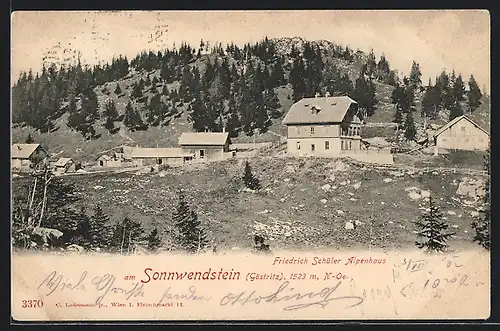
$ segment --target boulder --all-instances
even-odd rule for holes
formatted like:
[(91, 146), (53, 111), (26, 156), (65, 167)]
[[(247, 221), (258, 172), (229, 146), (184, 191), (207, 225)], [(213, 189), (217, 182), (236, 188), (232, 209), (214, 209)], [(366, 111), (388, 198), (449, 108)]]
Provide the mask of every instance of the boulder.
[(418, 193), (414, 191), (411, 191), (408, 195), (411, 200), (418, 200), (422, 198), (422, 196)]
[(341, 210), (337, 210), (337, 214), (339, 215), (343, 215), (344, 213), (345, 212)]
[(355, 189), (359, 189), (361, 185), (361, 182), (357, 182), (351, 186)]
[(345, 223), (345, 229), (348, 230), (353, 230), (355, 229), (355, 225), (351, 222), (349, 221)]
[(331, 189), (331, 185), (330, 184), (326, 184), (322, 186), (321, 189), (323, 189), (325, 191), (329, 191)]
[(385, 183), (391, 183), (393, 180), (390, 178), (384, 178), (383, 181)]
[(426, 199), (424, 198), (429, 198), (431, 194), (430, 195), (430, 191), (422, 190), (420, 193), (420, 194), (422, 197), (422, 198)]
[(74, 244), (73, 244), (66, 247), (66, 251), (70, 252), (74, 252), (80, 254), (84, 252), (84, 248), (78, 245)]
[(409, 187), (405, 188), (405, 190), (406, 192), (419, 191), (419, 188), (415, 186), (411, 186), (413, 187)]
[(464, 177), (459, 184), (456, 192), (458, 195), (467, 196), (473, 199), (477, 200), (484, 196), (484, 181), (479, 179), (473, 179), (468, 177)]
[(36, 227), (33, 231), (33, 238), (38, 244), (43, 245), (47, 245), (56, 243), (59, 238), (64, 234), (60, 231), (56, 229), (47, 228), (43, 227)]
[(452, 210), (450, 210), (446, 213), (448, 213), (448, 215), (453, 215), (451, 216), (456, 215), (456, 212)]
[(321, 199), (320, 201), (321, 203), (326, 204), (327, 203), (327, 199)]

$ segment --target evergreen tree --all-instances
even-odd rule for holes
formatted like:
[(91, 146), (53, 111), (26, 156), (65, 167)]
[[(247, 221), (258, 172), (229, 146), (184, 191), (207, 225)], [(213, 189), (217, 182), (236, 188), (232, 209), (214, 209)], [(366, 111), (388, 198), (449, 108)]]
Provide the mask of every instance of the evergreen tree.
[(413, 61), (409, 78), (410, 84), (414, 89), (421, 86), (422, 84), (421, 78), (422, 76), (419, 64), (414, 61)]
[(132, 105), (130, 100), (125, 109), (125, 112), (123, 120), (124, 125), (130, 130), (132, 131), (141, 130), (147, 129), (147, 127), (142, 120), (142, 119), (139, 113)]
[(180, 190), (178, 194), (178, 205), (172, 216), (172, 219), (177, 230), (175, 241), (179, 248), (189, 253), (195, 253), (203, 250), (207, 244), (206, 235), (195, 212), (191, 210), (185, 198), (182, 190)]
[(266, 89), (264, 92), (264, 105), (266, 110), (269, 115), (270, 118), (275, 119), (279, 118), (282, 114), (280, 110), (281, 105), (280, 103), (277, 95), (273, 88), (269, 88), (271, 89)]
[(439, 208), (430, 197), (429, 200), (429, 207), (427, 212), (422, 215), (421, 219), (415, 222), (418, 229), (418, 233), (417, 235), (419, 238), (424, 237), (423, 241), (416, 241), (415, 243), (418, 248), (425, 248), (427, 252), (443, 252), (449, 245), (445, 242), (455, 233), (446, 233), (448, 226), (443, 219), (443, 215)]
[(481, 99), (482, 98), (482, 94), (480, 89), (473, 75), (471, 75), (468, 82), (468, 90), (467, 92), (468, 106), (471, 112), (478, 108), (481, 104), (480, 98)]
[(142, 93), (142, 89), (140, 85), (141, 84), (134, 83), (132, 86), (132, 90), (131, 97), (134, 98), (141, 98), (143, 94)]
[(438, 88), (431, 85), (430, 80), (429, 81), (429, 86), (427, 87), (422, 100), (422, 109), (421, 113), (422, 117), (425, 117), (435, 119), (437, 118), (439, 111), (440, 104), (441, 102)]
[(406, 140), (411, 141), (415, 139), (416, 133), (416, 129), (413, 117), (412, 112), (408, 112), (406, 116), (406, 119), (404, 125), (404, 135), (406, 139)]
[(250, 165), (248, 161), (246, 161), (245, 166), (243, 180), (246, 187), (252, 190), (259, 190), (261, 189), (261, 185), (259, 180), (258, 179), (252, 172)]
[(159, 248), (161, 245), (161, 239), (159, 234), (157, 228), (154, 228), (147, 237), (146, 240), (148, 244), (148, 250), (151, 252), (156, 252)]
[(394, 116), (393, 123), (397, 123), (399, 125), (403, 123), (402, 111), (401, 110), (399, 107), (396, 107), (396, 111)]
[(105, 122), (104, 126), (111, 134), (115, 133), (116, 128), (115, 127), (114, 122), (118, 121), (119, 117), (119, 115), (114, 102), (115, 101), (111, 100), (106, 103), (104, 112)]
[[(455, 118), (463, 115), (463, 111), (461, 106), (461, 102), (464, 100), (465, 88), (461, 75), (459, 75), (459, 76), (455, 78), (453, 85), (451, 89), (452, 99), (452, 104), (450, 110), (450, 114), (449, 119), (450, 121)], [(454, 77), (454, 72), (453, 75)]]
[(472, 227), (475, 231), (474, 241), (486, 249), (491, 250), (491, 237), (490, 233), (491, 227), (491, 197), (490, 192), (491, 175), (490, 152), (489, 148), (484, 158), (484, 168), (486, 171), (486, 179), (484, 188), (485, 192), (482, 205), (479, 209), (479, 217), (472, 222)]
[(31, 135), (31, 133), (29, 133), (27, 138), (25, 142), (25, 143), (30, 144), (36, 143), (35, 142), (35, 141)]
[(113, 234), (113, 230), (110, 226), (109, 222), (109, 218), (103, 211), (99, 205), (96, 205), (94, 211), (94, 215), (89, 218), (88, 238), (89, 240), (88, 244), (91, 249), (107, 249), (110, 243)]
[(114, 251), (121, 254), (129, 254), (133, 253), (138, 246), (143, 244), (144, 240), (144, 231), (140, 223), (133, 221), (129, 217), (125, 217), (122, 221), (116, 224), (110, 242), (110, 248)]
[(367, 61), (366, 64), (366, 74), (369, 76), (371, 76), (375, 74), (375, 71), (377, 67), (376, 59), (374, 54), (373, 49), (371, 49), (368, 55)]
[(371, 80), (367, 79), (362, 75), (356, 80), (354, 92), (354, 97), (357, 101), (360, 107), (366, 111), (366, 116), (372, 116), (375, 112), (375, 106), (377, 102), (375, 91), (375, 86)]
[(116, 95), (121, 95), (122, 93), (122, 89), (121, 91), (120, 85), (121, 84), (117, 83), (114, 92)]

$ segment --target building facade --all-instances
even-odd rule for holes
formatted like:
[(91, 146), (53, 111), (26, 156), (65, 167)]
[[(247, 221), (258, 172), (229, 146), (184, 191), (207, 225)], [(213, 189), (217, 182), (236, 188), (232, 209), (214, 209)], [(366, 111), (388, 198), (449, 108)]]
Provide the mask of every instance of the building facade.
[(439, 148), (457, 150), (484, 151), (488, 150), (490, 139), (490, 134), (467, 116), (463, 115), (455, 118), (437, 131), (434, 136), (435, 147)]
[(11, 165), (12, 171), (17, 172), (27, 172), (32, 170), (39, 166), (47, 163), (48, 153), (42, 148), (40, 144), (13, 144), (11, 148)]
[(362, 150), (361, 135), (361, 128), (362, 122), (358, 114), (358, 106), (357, 102), (346, 96), (340, 97), (325, 97), (305, 98), (293, 104), (282, 123), (287, 126), (287, 152), (289, 156), (307, 156), (328, 157), (337, 156), (347, 151), (358, 150)]
[(134, 166), (160, 166), (164, 165), (175, 166), (180, 166), (191, 163), (194, 155), (185, 151), (180, 148), (146, 148), (134, 147), (129, 156)]
[(192, 162), (206, 162), (223, 160), (232, 157), (232, 154), (229, 149), (230, 141), (228, 132), (200, 132), (194, 133), (190, 132), (188, 133), (183, 133), (179, 139), (179, 144), (183, 152), (192, 155)]

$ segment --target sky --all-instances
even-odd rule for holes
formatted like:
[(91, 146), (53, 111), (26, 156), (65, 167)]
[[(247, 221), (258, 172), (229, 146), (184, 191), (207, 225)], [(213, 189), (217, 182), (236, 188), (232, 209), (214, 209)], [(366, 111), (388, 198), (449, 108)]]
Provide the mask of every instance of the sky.
[(35, 72), (40, 70), (44, 59), (48, 62), (52, 58), (72, 57), (79, 50), (83, 62), (93, 64), (103, 61), (107, 62), (119, 54), (126, 55), (130, 59), (143, 50), (158, 50), (185, 42), (197, 47), (201, 39), (211, 42), (243, 44), (256, 42), (266, 37), (300, 37), (310, 40), (327, 40), (367, 52), (372, 48), (378, 59), (383, 52), (392, 68), (408, 75), (413, 60), (419, 63), (425, 84), (429, 77), (434, 78), (445, 68), (449, 73), (453, 69), (467, 80), (472, 73), (481, 87), (490, 90), (490, 16), (487, 10), (400, 10), (396, 11), (336, 10), (286, 11), (105, 11), (83, 12), (72, 11), (60, 12), (13, 12), (11, 19), (11, 80), (16, 80), (20, 72), (31, 69)]

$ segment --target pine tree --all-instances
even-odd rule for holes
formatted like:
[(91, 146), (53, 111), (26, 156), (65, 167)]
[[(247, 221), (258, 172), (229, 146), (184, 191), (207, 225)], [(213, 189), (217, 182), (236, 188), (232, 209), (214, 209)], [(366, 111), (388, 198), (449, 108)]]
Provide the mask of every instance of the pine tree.
[(416, 241), (415, 244), (418, 248), (425, 248), (427, 252), (443, 252), (449, 245), (445, 242), (455, 233), (447, 233), (445, 232), (449, 227), (443, 219), (443, 215), (439, 208), (430, 197), (429, 200), (429, 209), (422, 215), (421, 219), (415, 222), (418, 229), (418, 233), (417, 235), (419, 238), (424, 237), (423, 241)]
[(260, 182), (257, 177), (256, 178), (252, 172), (250, 165), (248, 161), (246, 161), (245, 166), (243, 180), (246, 187), (252, 190), (260, 190), (261, 186)]
[(185, 198), (182, 190), (180, 190), (178, 194), (178, 199), (179, 201), (177, 207), (172, 216), (172, 219), (177, 230), (175, 241), (179, 248), (189, 253), (194, 253), (203, 251), (207, 244), (206, 235), (195, 212), (191, 210)]
[(474, 241), (489, 251), (491, 248), (491, 238), (490, 234), (491, 226), (491, 200), (490, 189), (491, 175), (490, 152), (489, 148), (484, 158), (484, 168), (486, 171), (486, 179), (484, 188), (485, 192), (482, 205), (479, 209), (479, 216), (472, 223), (472, 227), (475, 231)]
[(422, 76), (419, 64), (414, 61), (413, 61), (409, 78), (410, 84), (414, 89), (421, 86), (422, 84), (421, 78)]
[(89, 243), (88, 243), (91, 249), (107, 249), (113, 234), (112, 229), (109, 223), (109, 218), (103, 211), (99, 205), (95, 205), (94, 214), (90, 218), (88, 235)]
[(403, 122), (402, 112), (400, 108), (398, 107), (396, 107), (396, 111), (394, 116), (393, 123), (402, 124)]
[(30, 144), (36, 143), (35, 142), (35, 141), (31, 135), (31, 133), (29, 133), (27, 138), (25, 142), (25, 143)]
[(159, 248), (161, 245), (161, 239), (159, 234), (157, 228), (154, 228), (147, 237), (146, 240), (148, 244), (148, 250), (151, 252), (156, 252)]
[(132, 220), (127, 216), (122, 221), (117, 223), (115, 226), (112, 237), (110, 241), (110, 248), (114, 251), (121, 254), (129, 254), (133, 253), (136, 247), (143, 244), (144, 238), (144, 231), (140, 223)]
[(116, 95), (121, 95), (122, 93), (122, 89), (121, 91), (120, 85), (121, 84), (117, 83), (114, 92)]
[(132, 87), (132, 91), (131, 96), (133, 98), (141, 98), (142, 96), (142, 89), (140, 85), (141, 84), (134, 83)]
[[(465, 89), (463, 81), (461, 75), (457, 75), (459, 76), (455, 78), (453, 85), (451, 89), (452, 99), (452, 104), (450, 110), (450, 114), (449, 119), (450, 121), (459, 116), (463, 116), (463, 111), (461, 105), (461, 103), (464, 99)], [(454, 72), (453, 75), (454, 77)]]
[(481, 99), (482, 98), (482, 94), (480, 89), (473, 75), (471, 75), (468, 82), (468, 88), (467, 94), (468, 102), (468, 106), (471, 112), (478, 108), (481, 104), (480, 98)]
[(105, 122), (104, 126), (111, 134), (115, 133), (115, 127), (114, 122), (118, 121), (119, 115), (114, 102), (115, 101), (111, 100), (106, 103), (104, 112)]
[(408, 112), (406, 116), (406, 119), (404, 125), (404, 135), (406, 139), (406, 140), (411, 141), (415, 139), (416, 133), (416, 129), (413, 117), (412, 112)]

